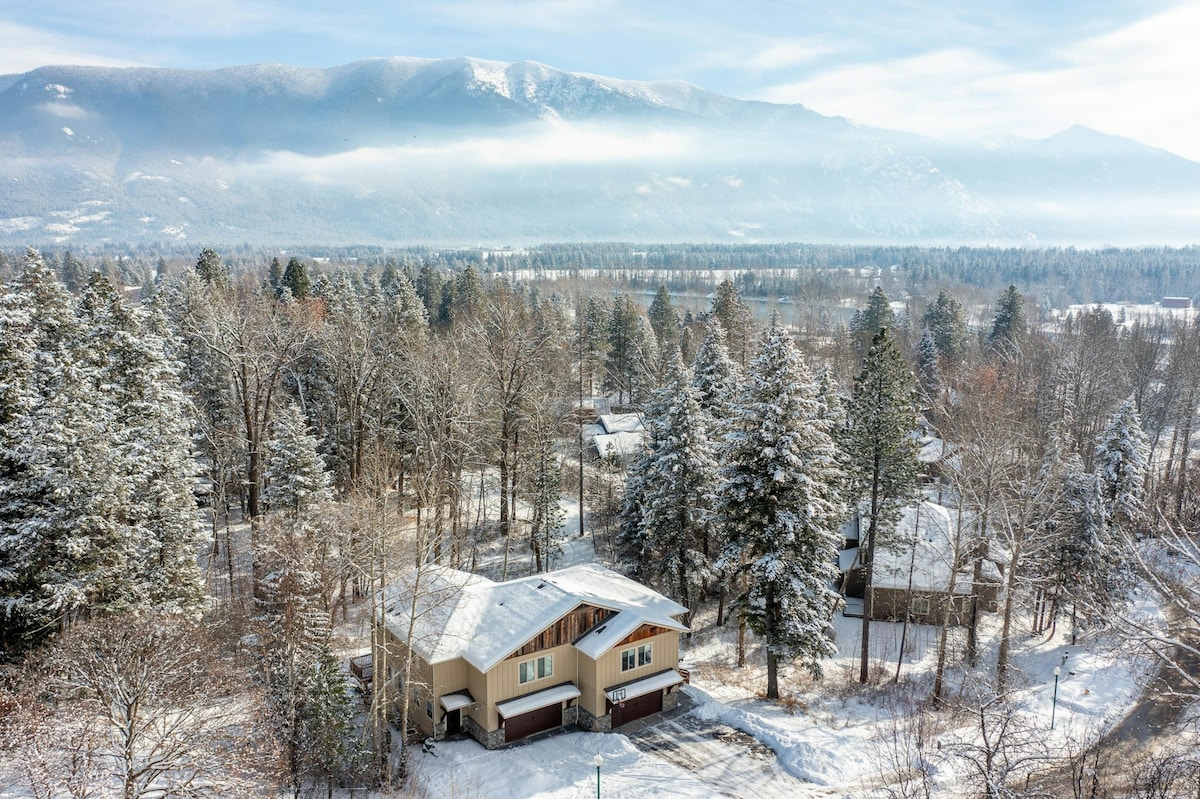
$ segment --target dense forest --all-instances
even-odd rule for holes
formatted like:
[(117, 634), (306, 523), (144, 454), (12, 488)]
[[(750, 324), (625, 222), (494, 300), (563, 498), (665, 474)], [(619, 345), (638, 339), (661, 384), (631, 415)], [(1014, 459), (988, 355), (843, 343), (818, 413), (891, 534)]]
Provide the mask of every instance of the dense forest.
[[(357, 612), (377, 619), (379, 591), (399, 573), (437, 563), (470, 570), (488, 547), (527, 553), (537, 571), (555, 568), (565, 536), (586, 533), (622, 568), (690, 609), (718, 603), (718, 623), (739, 626), (738, 665), (748, 637), (763, 642), (767, 699), (780, 698), (780, 665), (797, 664), (815, 680), (833, 645), (825, 631), (838, 600), (836, 562), (843, 523), (861, 516), (863, 553), (888, 545), (902, 509), (934, 484), (961, 513), (954, 561), (979, 575), (995, 550), (1005, 552), (999, 645), (984, 656), (973, 617), (961, 639), (943, 626), (931, 701), (949, 702), (948, 669), (989, 668), (999, 698), (1017, 681), (1008, 643), (1031, 629), (1106, 627), (1176, 666), (1188, 691), (1200, 688), (1175, 651), (1200, 639), (1197, 587), (1161, 569), (1162, 552), (1196, 558), (1195, 425), (1200, 404), (1200, 328), (1193, 314), (1148, 305), (1200, 285), (1200, 249), (1013, 250), (763, 245), (732, 247), (579, 245), (522, 251), (344, 250), (296, 255), (241, 250), (8, 253), (0, 264), (0, 556), (3, 740), (34, 796), (61, 796), (113, 773), (127, 796), (229, 795), (267, 784), (310, 791), (404, 779), (403, 752), (389, 755), (393, 697), (377, 695), (359, 724), (341, 674), (335, 628)], [(640, 414), (648, 434), (643, 452), (626, 462), (603, 459), (585, 446), (583, 425), (602, 409)], [(1149, 591), (1173, 611), (1169, 636), (1140, 630), (1124, 611), (1133, 591)], [(582, 500), (580, 530), (563, 529), (560, 499)], [(931, 472), (917, 450), (930, 440), (953, 452)], [(861, 683), (879, 682), (866, 668), (870, 620), (863, 618)]]

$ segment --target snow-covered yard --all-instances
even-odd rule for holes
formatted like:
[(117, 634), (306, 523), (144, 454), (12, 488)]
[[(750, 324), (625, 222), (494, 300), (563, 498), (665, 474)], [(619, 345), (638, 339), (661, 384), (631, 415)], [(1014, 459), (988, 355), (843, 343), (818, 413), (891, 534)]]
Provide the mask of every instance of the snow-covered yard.
[[(603, 796), (652, 797), (731, 795), (770, 797), (778, 788), (768, 769), (749, 767), (730, 774), (724, 765), (739, 753), (720, 748), (690, 728), (706, 723), (723, 724), (743, 731), (775, 752), (779, 769), (807, 784), (797, 796), (872, 796), (923, 758), (936, 796), (963, 796), (966, 767), (961, 751), (980, 735), (969, 711), (972, 698), (988, 690), (1000, 619), (994, 613), (985, 615), (978, 669), (953, 660), (947, 674), (948, 709), (932, 711), (928, 699), (937, 658), (939, 628), (911, 624), (904, 638), (904, 659), (898, 684), (892, 684), (903, 631), (899, 623), (872, 622), (872, 686), (856, 684), (861, 619), (837, 616), (834, 629), (840, 654), (824, 663), (824, 679), (812, 680), (802, 669), (781, 669), (782, 702), (766, 702), (757, 695), (765, 686), (765, 668), (760, 646), (748, 635), (747, 666), (736, 668), (736, 624), (715, 626), (715, 608), (709, 605), (696, 615), (691, 639), (682, 642), (682, 654), (691, 669), (692, 685), (685, 687), (689, 719), (681, 726), (669, 720), (648, 731), (604, 734), (570, 732), (491, 753), (471, 740), (439, 743), (432, 752), (415, 755), (416, 784), (429, 796), (587, 797), (595, 791), (595, 755), (601, 754)], [(1024, 728), (1035, 734), (1051, 755), (1093, 740), (1127, 712), (1139, 695), (1150, 664), (1129, 658), (1106, 636), (1082, 636), (1071, 646), (1069, 626), (1062, 623), (1052, 637), (1017, 633), (1013, 659), (1019, 677), (1008, 702)], [(559, 566), (604, 559), (593, 551), (592, 536), (567, 535)], [(674, 734), (674, 754), (669, 759), (653, 752)], [(1145, 600), (1139, 611), (1162, 622), (1154, 605)], [(574, 506), (568, 509), (567, 531), (578, 530)], [(1060, 668), (1056, 697), (1054, 668)], [(714, 783), (709, 772), (725, 775)], [(744, 781), (743, 791), (729, 788)]]

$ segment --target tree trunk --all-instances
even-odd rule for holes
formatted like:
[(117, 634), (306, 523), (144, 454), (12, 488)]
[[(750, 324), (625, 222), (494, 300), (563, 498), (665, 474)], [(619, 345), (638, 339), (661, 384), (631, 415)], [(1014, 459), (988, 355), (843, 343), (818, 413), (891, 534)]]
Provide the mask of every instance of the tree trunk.
[[(879, 512), (879, 494), (882, 471), (882, 462), (880, 453), (876, 451), (874, 461), (871, 489), (870, 518), (867, 534), (866, 555), (864, 566), (864, 578), (865, 582), (863, 616), (861, 630), (861, 645), (859, 682), (865, 684), (868, 680), (870, 627), (872, 611), (872, 596), (873, 568), (878, 528), (877, 519)], [(860, 539), (860, 554), (862, 543)]]

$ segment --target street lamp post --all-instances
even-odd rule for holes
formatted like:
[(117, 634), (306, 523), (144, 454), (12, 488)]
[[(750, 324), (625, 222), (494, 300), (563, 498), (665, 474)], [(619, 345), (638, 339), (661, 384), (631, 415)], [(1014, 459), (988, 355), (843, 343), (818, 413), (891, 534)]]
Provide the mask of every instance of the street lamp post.
[(600, 783), (600, 777), (601, 767), (603, 763), (603, 759), (601, 755), (597, 754), (593, 761), (596, 768), (597, 790), (597, 799), (600, 799), (601, 794)]
[(1054, 670), (1054, 676), (1055, 682), (1052, 701), (1051, 729), (1054, 730), (1056, 709), (1058, 687), (1061, 668), (1056, 666)]

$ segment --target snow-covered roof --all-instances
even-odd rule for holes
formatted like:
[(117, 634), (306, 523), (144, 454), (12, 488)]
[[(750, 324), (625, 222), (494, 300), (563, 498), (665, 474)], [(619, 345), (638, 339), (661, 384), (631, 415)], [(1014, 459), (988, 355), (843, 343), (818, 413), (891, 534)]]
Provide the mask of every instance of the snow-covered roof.
[[(872, 571), (872, 587), (906, 590), (910, 587), (910, 569), (912, 590), (944, 592), (948, 590), (953, 569), (954, 551), (954, 527), (950, 509), (927, 501), (917, 506), (904, 507), (894, 534), (890, 538), (892, 546), (877, 546)], [(955, 593), (968, 594), (971, 590), (971, 574), (960, 571), (955, 587)]]
[(501, 583), (465, 572), (442, 567), (424, 567), (416, 587), (416, 607), (413, 613), (413, 573), (405, 583), (388, 588), (385, 597), (386, 624), (392, 635), (407, 642), (411, 625), (413, 650), (430, 664), (462, 658), (483, 673), (488, 671), (557, 620), (584, 603), (616, 611), (615, 615), (579, 640), (579, 648), (594, 659), (625, 636), (612, 639), (608, 634), (592, 635), (619, 617), (621, 626), (632, 624), (629, 632), (646, 623), (683, 631), (687, 628), (672, 617), (685, 613), (687, 608), (630, 579), (593, 563)]
[(468, 691), (460, 691), (451, 694), (443, 695), (440, 699), (440, 703), (445, 710), (449, 712), (474, 704), (474, 699)]
[(572, 682), (564, 684), (495, 704), (498, 714), (505, 718), (511, 718), (520, 714), (579, 697), (582, 693)]
[(601, 434), (595, 436), (595, 444), (598, 454), (602, 457), (623, 457), (636, 455), (641, 452), (645, 441), (645, 435), (640, 432), (619, 432), (611, 434)]
[(599, 416), (599, 422), (604, 428), (606, 433), (612, 434), (624, 432), (629, 433), (641, 433), (644, 429), (643, 421), (640, 415), (635, 413), (626, 413), (622, 414), (603, 414)]
[(683, 682), (683, 677), (674, 669), (669, 669), (644, 678), (605, 691), (609, 701), (617, 702), (636, 698), (655, 691), (674, 686)]
[(918, 438), (919, 449), (917, 455), (917, 459), (920, 463), (927, 464), (938, 463), (949, 454), (953, 453), (955, 448), (939, 438), (933, 437)]

